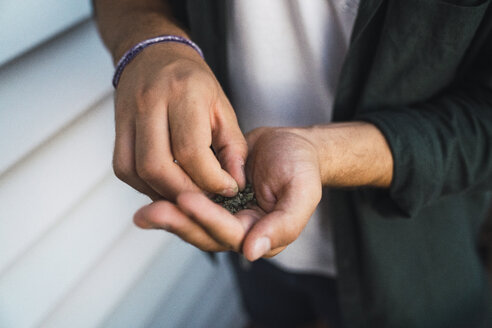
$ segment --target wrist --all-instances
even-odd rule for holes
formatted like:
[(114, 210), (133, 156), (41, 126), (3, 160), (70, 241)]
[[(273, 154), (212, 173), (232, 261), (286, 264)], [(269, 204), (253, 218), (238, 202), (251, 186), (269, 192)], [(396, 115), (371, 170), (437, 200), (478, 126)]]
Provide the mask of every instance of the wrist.
[(145, 10), (135, 10), (128, 14), (122, 14), (121, 20), (128, 22), (128, 24), (140, 26), (130, 30), (127, 28), (123, 28), (112, 37), (113, 43), (108, 45), (113, 58), (114, 65), (116, 64), (127, 51), (137, 44), (145, 40), (161, 35), (175, 35), (186, 39), (190, 39), (190, 36), (182, 28), (177, 25), (170, 19), (163, 19), (163, 14), (157, 12)]
[[(130, 36), (122, 37), (120, 42), (114, 44), (110, 49), (113, 59), (114, 63), (117, 63), (120, 58), (128, 51), (137, 44), (145, 40), (156, 37), (162, 35), (173, 35), (187, 39), (191, 39), (182, 29), (177, 28), (175, 29), (167, 30), (166, 33), (162, 33), (162, 31), (147, 31), (134, 34)], [(186, 47), (185, 44), (181, 46)]]
[(324, 131), (324, 126), (320, 125), (312, 125), (314, 126), (300, 127), (294, 127), (288, 128), (289, 132), (296, 134), (307, 142), (314, 153), (320, 172), (321, 182), (325, 181), (328, 178), (324, 177), (328, 173), (326, 169), (331, 166), (329, 162), (330, 157), (326, 148), (330, 149), (329, 142), (325, 142)]
[(338, 171), (334, 167), (333, 159), (336, 158), (336, 154), (337, 150), (334, 148), (338, 147), (336, 140), (330, 137), (330, 128), (326, 125), (314, 125), (302, 129), (301, 135), (311, 143), (316, 152), (317, 157), (320, 170), (320, 176), (323, 185), (327, 185), (334, 180), (334, 172)]
[[(184, 53), (185, 55), (174, 57), (175, 58), (187, 58), (196, 61), (196, 58), (193, 59), (192, 53), (203, 61), (204, 56), (199, 46), (189, 39), (173, 35), (163, 35), (141, 41), (135, 45), (123, 55), (116, 65), (115, 73), (113, 79), (113, 86), (116, 88), (119, 82), (121, 76), (125, 68), (138, 56), (143, 57), (142, 52), (150, 48), (150, 49), (154, 48), (159, 49), (156, 56), (160, 61), (161, 65), (165, 66), (167, 57), (172, 57), (173, 52)], [(166, 51), (163, 52), (161, 48), (158, 48), (159, 45), (166, 45), (171, 47), (165, 47)], [(151, 58), (147, 63), (154, 62)], [(177, 44), (181, 46), (176, 48)], [(148, 56), (150, 51), (146, 52)]]
[(393, 174), (393, 160), (391, 152), (384, 136), (374, 125), (364, 122), (348, 122), (346, 123), (336, 123), (325, 125), (317, 125), (306, 128), (304, 132), (305, 137), (313, 144), (318, 156), (320, 169), (320, 173), (323, 185), (335, 187), (353, 187), (362, 186), (389, 187), (391, 183)]

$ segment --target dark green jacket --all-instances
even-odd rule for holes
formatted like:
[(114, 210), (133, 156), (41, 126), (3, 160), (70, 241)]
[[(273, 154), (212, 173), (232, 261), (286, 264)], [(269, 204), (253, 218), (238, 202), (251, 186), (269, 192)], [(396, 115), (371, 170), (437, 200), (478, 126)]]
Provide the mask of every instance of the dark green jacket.
[[(334, 121), (364, 120), (375, 124), (387, 138), (394, 158), (394, 179), (389, 190), (364, 189), (350, 190), (336, 190), (330, 193), (335, 231), (340, 299), (347, 327), (410, 327), (414, 328), (492, 327), (490, 292), (483, 266), (477, 252), (477, 234), (489, 203), (492, 186), (492, 9), (491, 0), (361, 0), (348, 55), (341, 75), (334, 110)], [(175, 11), (181, 20), (190, 27), (193, 37), (204, 48), (208, 61), (226, 87), (224, 0), (179, 0)]]

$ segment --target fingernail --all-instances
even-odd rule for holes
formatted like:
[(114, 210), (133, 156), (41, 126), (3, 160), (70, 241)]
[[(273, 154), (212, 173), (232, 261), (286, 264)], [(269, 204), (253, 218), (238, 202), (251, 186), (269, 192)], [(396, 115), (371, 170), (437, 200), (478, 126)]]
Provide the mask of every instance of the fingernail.
[(237, 186), (233, 188), (228, 188), (222, 191), (221, 194), (222, 195), (226, 197), (234, 197), (238, 192), (238, 188)]
[(265, 237), (262, 237), (256, 241), (253, 247), (253, 256), (252, 261), (254, 261), (266, 254), (271, 248), (271, 243), (269, 238)]

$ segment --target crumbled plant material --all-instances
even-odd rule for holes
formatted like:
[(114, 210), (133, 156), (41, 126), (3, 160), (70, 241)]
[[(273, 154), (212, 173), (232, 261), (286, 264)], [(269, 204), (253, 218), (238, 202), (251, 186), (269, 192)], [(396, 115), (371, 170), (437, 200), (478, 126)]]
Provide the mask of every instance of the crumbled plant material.
[(226, 197), (219, 195), (214, 196), (212, 199), (215, 203), (220, 204), (223, 208), (227, 209), (230, 213), (234, 214), (244, 209), (248, 208), (248, 205), (256, 205), (256, 200), (253, 189), (251, 184), (247, 184), (244, 190), (239, 192), (235, 197)]

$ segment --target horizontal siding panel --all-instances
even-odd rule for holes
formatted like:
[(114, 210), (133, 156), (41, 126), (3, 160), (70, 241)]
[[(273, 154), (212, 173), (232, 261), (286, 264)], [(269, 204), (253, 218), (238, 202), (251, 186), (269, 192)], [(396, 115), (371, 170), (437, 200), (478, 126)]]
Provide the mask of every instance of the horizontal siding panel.
[(36, 0), (23, 0), (21, 1), (2, 1), (0, 8), (0, 65), (49, 38), (90, 15), (91, 11), (90, 0), (46, 0), (42, 1)]
[[(9, 14), (9, 19), (0, 21), (0, 63), (51, 36), (59, 35), (34, 50), (0, 67), (0, 185), (0, 328), (57, 327), (201, 327), (216, 323), (221, 327), (228, 327), (232, 317), (241, 318), (237, 296), (222, 255), (218, 266), (213, 266), (204, 254), (170, 234), (159, 231), (141, 231), (131, 223), (133, 211), (149, 200), (118, 180), (112, 174), (111, 163), (114, 135), (113, 103), (111, 85), (112, 63), (99, 38), (94, 23), (88, 20), (61, 34), (57, 33), (88, 16), (90, 11), (89, 0), (36, 2), (27, 0), (2, 6), (2, 15)], [(33, 34), (18, 44), (17, 50), (9, 48), (9, 42), (19, 41), (19, 35)], [(26, 9), (16, 22), (10, 16), (21, 8)]]
[[(193, 302), (188, 296), (208, 282), (214, 272), (203, 253), (177, 240), (165, 248), (152, 262), (151, 266), (147, 270), (140, 278), (113, 312), (100, 327), (108, 328), (131, 327), (135, 328), (148, 326), (155, 313), (164, 310), (161, 303), (166, 300), (170, 300), (174, 305), (181, 302), (176, 298), (185, 294), (185, 302)], [(162, 323), (161, 327), (172, 327), (169, 323), (171, 318), (166, 318), (166, 322)], [(184, 292), (177, 295), (173, 292), (177, 288)], [(189, 315), (188, 311), (181, 311), (177, 315)]]
[[(199, 328), (204, 327), (231, 328), (238, 328), (245, 327), (248, 321), (245, 313), (244, 312), (238, 296), (239, 295), (237, 289), (232, 286), (232, 281), (228, 279), (223, 281), (217, 279), (215, 282), (216, 287), (212, 286), (211, 289), (216, 288), (215, 293), (203, 296), (205, 297), (210, 297), (215, 300), (209, 309), (207, 317), (200, 322), (197, 322), (194, 327), (192, 323), (188, 322), (180, 328), (195, 327)], [(219, 285), (228, 284), (231, 288), (217, 288)]]
[(51, 136), (100, 99), (111, 91), (110, 81), (112, 72), (112, 63), (99, 38), (93, 22), (86, 22), (68, 33), (44, 45), (39, 49), (5, 66), (0, 69), (0, 154), (0, 174)]
[(92, 189), (111, 169), (111, 157), (114, 135), (112, 107), (112, 99), (107, 99), (80, 118), (69, 127), (61, 132), (48, 142), (27, 157), (16, 166), (0, 177), (0, 274), (17, 257), (46, 232), (74, 206), (78, 203), (80, 198)]
[(128, 189), (122, 187), (120, 182), (110, 174), (90, 193), (87, 198), (80, 201), (63, 220), (48, 232), (6, 272), (0, 275), (0, 327), (34, 327), (57, 304), (68, 291), (74, 288), (84, 275), (124, 232), (132, 224), (131, 219), (133, 212), (140, 206), (147, 202), (145, 198)]
[[(191, 311), (192, 307), (190, 305), (194, 304), (197, 300), (200, 300), (202, 309), (210, 310), (213, 302), (206, 302), (214, 297), (202, 299), (201, 291), (205, 289), (209, 290), (211, 282), (218, 276), (220, 276), (219, 267), (211, 267), (210, 259), (205, 258), (202, 254), (200, 259), (195, 261), (183, 275), (182, 280), (179, 284), (174, 286), (175, 288), (168, 298), (165, 306), (160, 308), (157, 312), (161, 312), (161, 320), (153, 320), (155, 326), (157, 324), (161, 327), (165, 327), (172, 328), (179, 327), (179, 322), (187, 321), (191, 318), (196, 318), (198, 313)], [(226, 285), (221, 285), (220, 288), (226, 288)], [(222, 310), (227, 311), (227, 307)], [(213, 326), (217, 328), (221, 327)]]
[[(194, 302), (190, 302), (188, 306), (188, 312), (193, 314), (186, 317), (178, 324), (174, 327), (181, 328), (198, 328), (205, 327), (228, 328), (244, 327), (246, 323), (246, 318), (240, 304), (239, 297), (239, 293), (234, 283), (232, 273), (224, 255), (220, 259), (220, 263), (214, 276), (205, 287), (201, 289), (195, 298)], [(160, 321), (155, 321), (153, 327), (159, 327), (159, 322), (166, 319), (163, 316)], [(205, 306), (203, 300), (215, 300), (212, 302), (207, 302)]]
[[(156, 326), (164, 328), (176, 328), (180, 322), (187, 317), (196, 316), (192, 309), (191, 304), (193, 304), (203, 288), (209, 285), (210, 281), (212, 281), (217, 273), (217, 268), (213, 266), (210, 260), (202, 253), (197, 253), (194, 259), (182, 273), (179, 283), (173, 285), (169, 290), (165, 298), (161, 299), (153, 316), (148, 319), (145, 327), (152, 327)], [(208, 308), (211, 303), (202, 301), (202, 307)], [(214, 299), (210, 297), (209, 301)]]
[(156, 257), (173, 238), (161, 231), (142, 231), (130, 226), (126, 231), (125, 235), (100, 259), (98, 265), (91, 270), (78, 285), (43, 323), (40, 327), (65, 327), (78, 328), (99, 327), (105, 319), (109, 315)]

